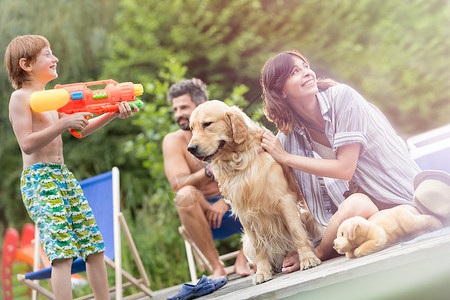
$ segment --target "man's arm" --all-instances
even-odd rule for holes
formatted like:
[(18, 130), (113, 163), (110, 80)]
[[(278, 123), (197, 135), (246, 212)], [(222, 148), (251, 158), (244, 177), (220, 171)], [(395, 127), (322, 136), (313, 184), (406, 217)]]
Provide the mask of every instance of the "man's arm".
[(182, 138), (173, 133), (167, 135), (163, 140), (162, 149), (163, 149), (164, 165), (166, 176), (172, 188), (175, 193), (184, 186), (189, 185), (200, 187), (204, 183), (210, 179), (205, 175), (204, 168), (192, 173), (184, 155), (184, 144)]

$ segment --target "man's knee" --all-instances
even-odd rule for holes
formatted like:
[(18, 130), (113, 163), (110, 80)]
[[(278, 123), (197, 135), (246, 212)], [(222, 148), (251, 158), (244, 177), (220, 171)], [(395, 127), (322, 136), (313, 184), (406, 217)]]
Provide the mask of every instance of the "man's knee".
[(379, 211), (377, 207), (371, 200), (368, 196), (361, 193), (355, 193), (348, 197), (345, 201), (340, 204), (338, 211), (343, 215), (345, 215), (344, 218), (349, 218), (355, 216), (360, 216), (366, 218), (368, 218), (374, 214)]
[(195, 204), (199, 202), (202, 195), (198, 189), (193, 186), (186, 186), (182, 188), (181, 188), (176, 195), (174, 201), (178, 209), (183, 208), (183, 209), (187, 208), (188, 209), (194, 207)]

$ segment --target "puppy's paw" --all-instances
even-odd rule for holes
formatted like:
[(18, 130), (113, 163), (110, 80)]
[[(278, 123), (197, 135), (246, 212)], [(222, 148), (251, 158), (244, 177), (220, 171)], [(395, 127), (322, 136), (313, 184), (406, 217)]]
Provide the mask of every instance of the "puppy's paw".
[(311, 256), (305, 257), (300, 260), (300, 270), (304, 270), (312, 268), (318, 266), (320, 263), (321, 265), (321, 260), (318, 258), (313, 254)]
[(346, 255), (347, 258), (355, 258), (354, 250), (351, 250), (347, 252)]
[(368, 255), (378, 251), (382, 249), (383, 247), (376, 245), (376, 247), (363, 247), (364, 243), (363, 245), (355, 249), (354, 250), (354, 256), (359, 258), (360, 257)]
[(365, 256), (374, 252), (375, 251), (367, 251), (363, 248), (359, 247), (354, 250), (354, 256), (356, 257), (360, 257)]
[(360, 249), (355, 249), (354, 253), (354, 257), (361, 257), (365, 255), (367, 254), (363, 253), (363, 251), (358, 250)]
[(253, 282), (255, 285), (258, 284), (268, 281), (271, 279), (272, 279), (272, 272), (268, 271), (262, 272), (264, 271), (260, 271), (259, 266), (257, 270), (257, 271), (253, 278)]
[(354, 250), (354, 254), (356, 257), (360, 257), (368, 255), (381, 250), (385, 248), (388, 244), (387, 243), (386, 235), (383, 230), (384, 235), (380, 235), (377, 239), (371, 239), (366, 241)]

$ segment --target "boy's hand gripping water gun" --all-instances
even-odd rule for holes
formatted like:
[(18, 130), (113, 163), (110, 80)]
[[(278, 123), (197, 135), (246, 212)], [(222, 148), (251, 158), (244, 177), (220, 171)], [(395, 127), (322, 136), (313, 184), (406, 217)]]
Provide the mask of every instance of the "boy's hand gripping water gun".
[[(141, 84), (134, 84), (130, 82), (119, 83), (110, 79), (106, 80), (62, 85), (58, 84), (51, 90), (33, 92), (30, 99), (30, 105), (33, 110), (37, 112), (56, 110), (61, 113), (70, 114), (81, 112), (89, 112), (96, 116), (106, 113), (119, 111), (120, 102), (127, 101), (131, 108), (134, 103), (137, 107), (142, 108), (143, 102), (137, 99), (135, 97), (143, 94), (143, 88)], [(70, 129), (71, 134), (78, 138), (82, 138), (80, 130)], [(89, 86), (106, 85), (103, 89), (90, 90)]]

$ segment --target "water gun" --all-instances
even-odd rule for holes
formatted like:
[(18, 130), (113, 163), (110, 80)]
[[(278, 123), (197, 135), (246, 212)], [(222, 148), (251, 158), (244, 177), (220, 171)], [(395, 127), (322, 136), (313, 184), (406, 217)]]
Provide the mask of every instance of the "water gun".
[[(54, 89), (42, 91), (33, 92), (30, 98), (30, 105), (33, 110), (37, 112), (56, 110), (61, 113), (70, 114), (81, 112), (89, 112), (96, 116), (106, 113), (119, 111), (120, 102), (127, 101), (131, 108), (134, 103), (137, 107), (142, 108), (143, 102), (137, 99), (135, 97), (143, 94), (143, 86), (140, 84), (134, 84), (131, 82), (118, 83), (111, 79), (105, 80), (82, 83), (67, 84), (63, 85), (57, 84)], [(70, 129), (71, 134), (78, 138), (82, 138), (80, 130)], [(90, 89), (94, 86), (104, 86), (104, 88)]]

